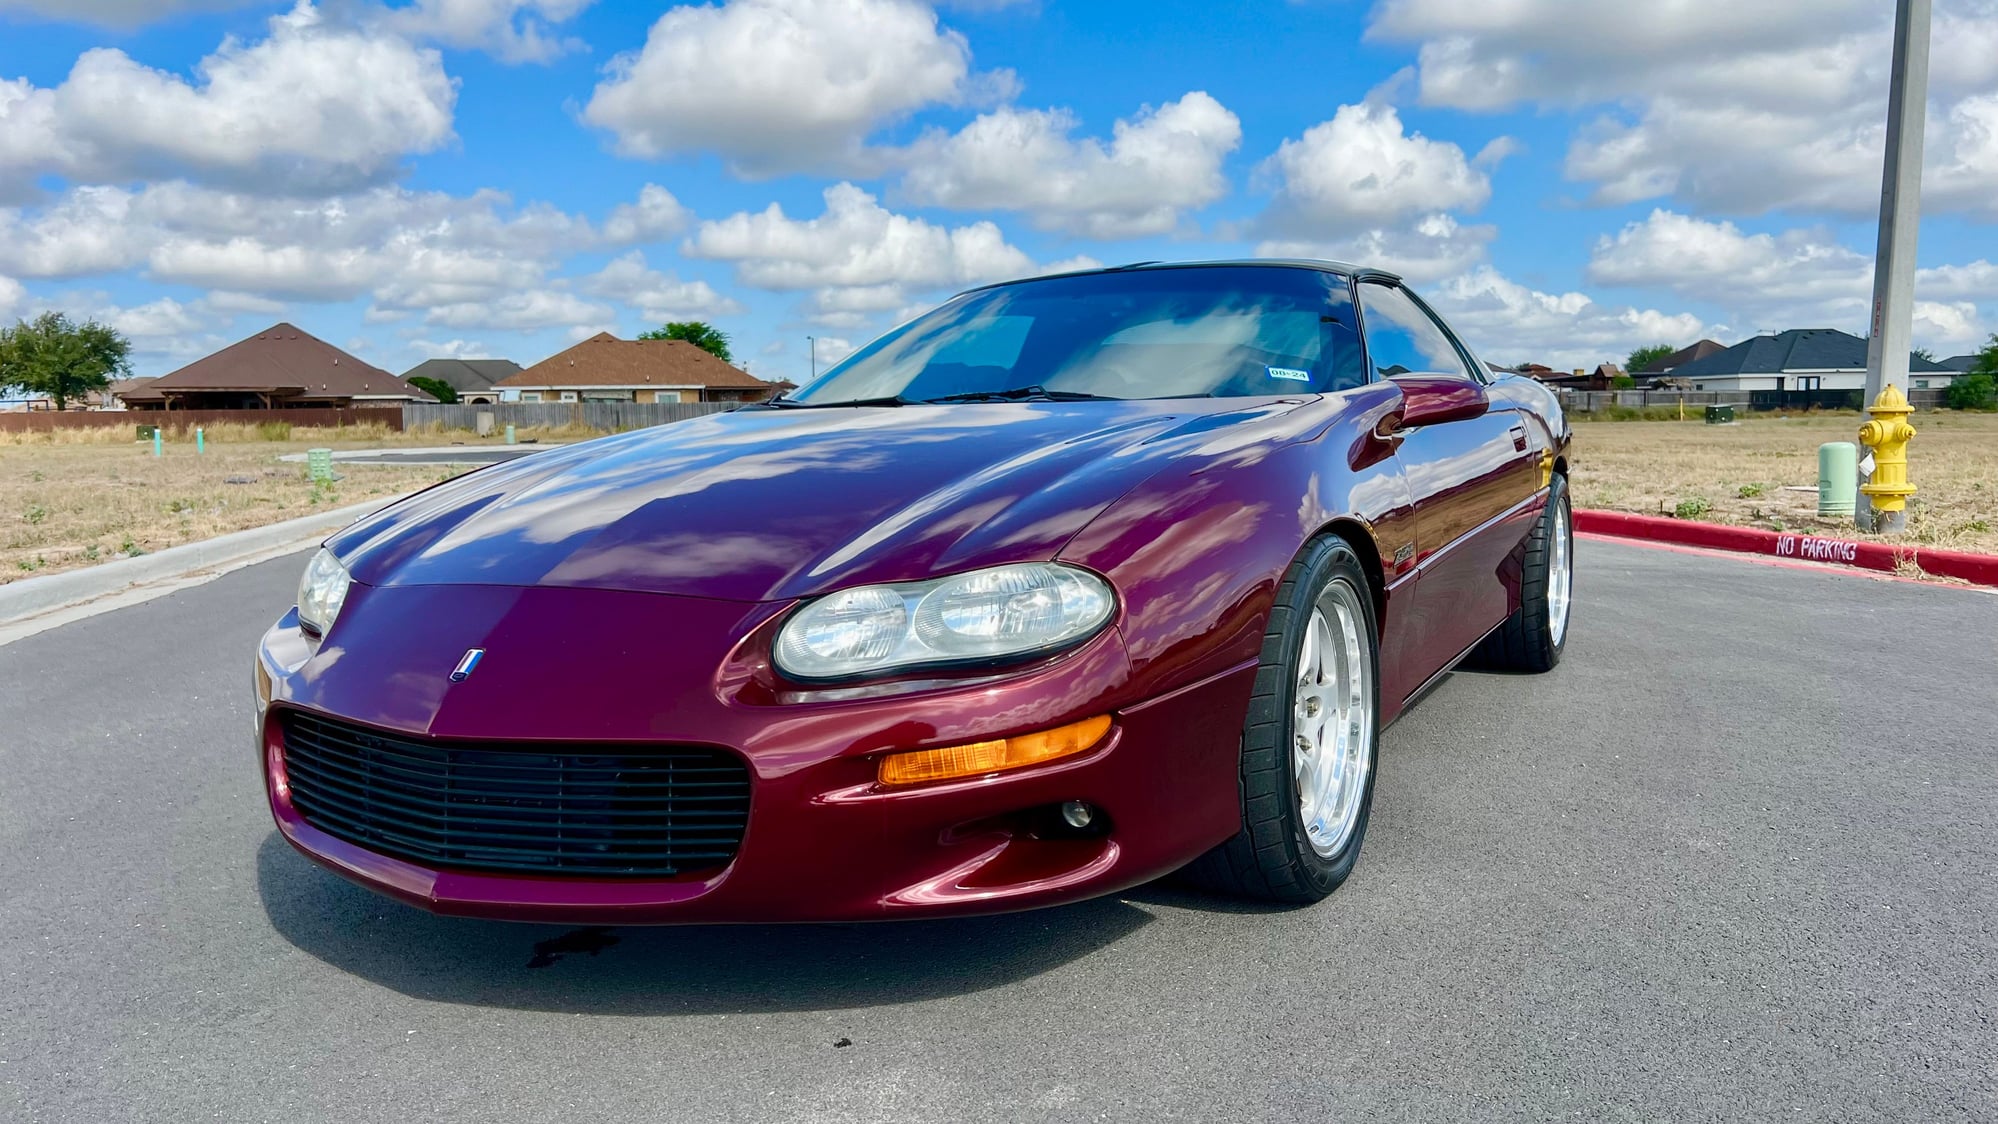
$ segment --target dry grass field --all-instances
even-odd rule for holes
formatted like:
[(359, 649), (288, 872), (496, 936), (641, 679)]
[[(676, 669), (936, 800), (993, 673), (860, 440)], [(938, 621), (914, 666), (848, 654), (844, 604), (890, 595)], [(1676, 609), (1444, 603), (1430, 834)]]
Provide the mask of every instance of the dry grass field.
[[(0, 583), (157, 550), (222, 534), (419, 488), (464, 471), (449, 466), (336, 466), (340, 480), (315, 487), (302, 463), (283, 463), (277, 457), (315, 447), (354, 448), (490, 443), (463, 433), (398, 433), (376, 426), (332, 429), (211, 426), (205, 453), (197, 454), (192, 441), (166, 443), (163, 457), (153, 457), (151, 443), (135, 441), (131, 425), (117, 428), (0, 435)], [(543, 438), (593, 436), (531, 434)]]
[[(1856, 414), (1827, 414), (1786, 418), (1746, 417), (1734, 426), (1709, 426), (1697, 421), (1577, 421), (1572, 473), (1576, 506), (1658, 515), (1681, 513), (1701, 520), (1807, 533), (1854, 534), (1850, 520), (1820, 520), (1816, 514), (1817, 446), (1830, 441), (1854, 441), (1863, 418)], [(1998, 415), (1938, 411), (1915, 414), (1910, 420), (1920, 433), (1909, 445), (1910, 478), (1919, 490), (1911, 503), (1908, 538), (1921, 544), (1998, 554)]]

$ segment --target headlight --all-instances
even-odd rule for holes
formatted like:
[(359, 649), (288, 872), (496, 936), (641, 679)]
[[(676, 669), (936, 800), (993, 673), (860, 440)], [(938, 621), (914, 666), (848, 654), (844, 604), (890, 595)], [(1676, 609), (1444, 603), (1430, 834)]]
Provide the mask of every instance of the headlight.
[(342, 608), (351, 580), (346, 569), (332, 552), (321, 548), (310, 561), (301, 579), (297, 599), (297, 605), (300, 621), (308, 631), (325, 636)]
[(928, 582), (858, 587), (821, 597), (798, 610), (780, 629), (775, 646), (775, 662), (786, 675), (811, 680), (842, 679), (927, 666), (976, 664), (1048, 653), (1073, 644), (1099, 631), (1115, 613), (1115, 597), (1107, 581), (1087, 571), (1052, 562), (999, 566)]

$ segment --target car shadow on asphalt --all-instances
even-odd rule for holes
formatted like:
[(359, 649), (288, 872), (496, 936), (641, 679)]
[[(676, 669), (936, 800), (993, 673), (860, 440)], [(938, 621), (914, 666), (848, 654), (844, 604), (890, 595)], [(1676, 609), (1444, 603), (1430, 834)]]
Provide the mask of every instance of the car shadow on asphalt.
[(327, 964), (414, 998), (462, 1004), (571, 1013), (678, 1015), (844, 1009), (904, 1003), (973, 993), (1027, 979), (1103, 950), (1154, 920), (1148, 911), (1113, 897), (1045, 910), (988, 917), (887, 923), (584, 928), (439, 917), (382, 897), (310, 864), (272, 831), (257, 852), (257, 891), (273, 928), (293, 946)]

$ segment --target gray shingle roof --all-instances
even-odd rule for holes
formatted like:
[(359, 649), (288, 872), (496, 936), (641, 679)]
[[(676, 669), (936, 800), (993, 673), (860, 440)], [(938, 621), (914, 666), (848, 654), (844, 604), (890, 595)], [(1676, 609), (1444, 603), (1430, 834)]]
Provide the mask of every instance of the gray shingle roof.
[[(1867, 354), (1867, 340), (1836, 329), (1793, 329), (1771, 336), (1758, 336), (1672, 369), (1671, 376), (1679, 378), (1774, 374), (1796, 371), (1865, 369)], [(1933, 372), (1948, 370), (1942, 365), (1910, 355), (1910, 371)]]
[(462, 394), (486, 391), (495, 383), (521, 370), (520, 365), (509, 359), (474, 359), (434, 358), (423, 362), (400, 376), (406, 381), (414, 377), (424, 377), (440, 380)]
[(1960, 373), (1967, 373), (1974, 367), (1979, 357), (1977, 354), (1967, 354), (1948, 358), (1940, 361), (1941, 366)]

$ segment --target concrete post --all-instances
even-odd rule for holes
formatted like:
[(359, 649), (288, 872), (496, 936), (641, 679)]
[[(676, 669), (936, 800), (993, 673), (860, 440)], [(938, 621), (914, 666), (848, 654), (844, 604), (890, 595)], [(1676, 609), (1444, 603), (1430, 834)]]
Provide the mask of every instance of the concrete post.
[[(1887, 385), (1907, 388), (1912, 326), (1912, 307), (1919, 223), (1930, 31), (1931, 0), (1898, 0), (1871, 324), (1863, 408), (1875, 402)], [(1856, 523), (1861, 530), (1899, 531), (1905, 528), (1905, 512), (1896, 512), (1881, 520), (1870, 503), (1855, 504)]]

